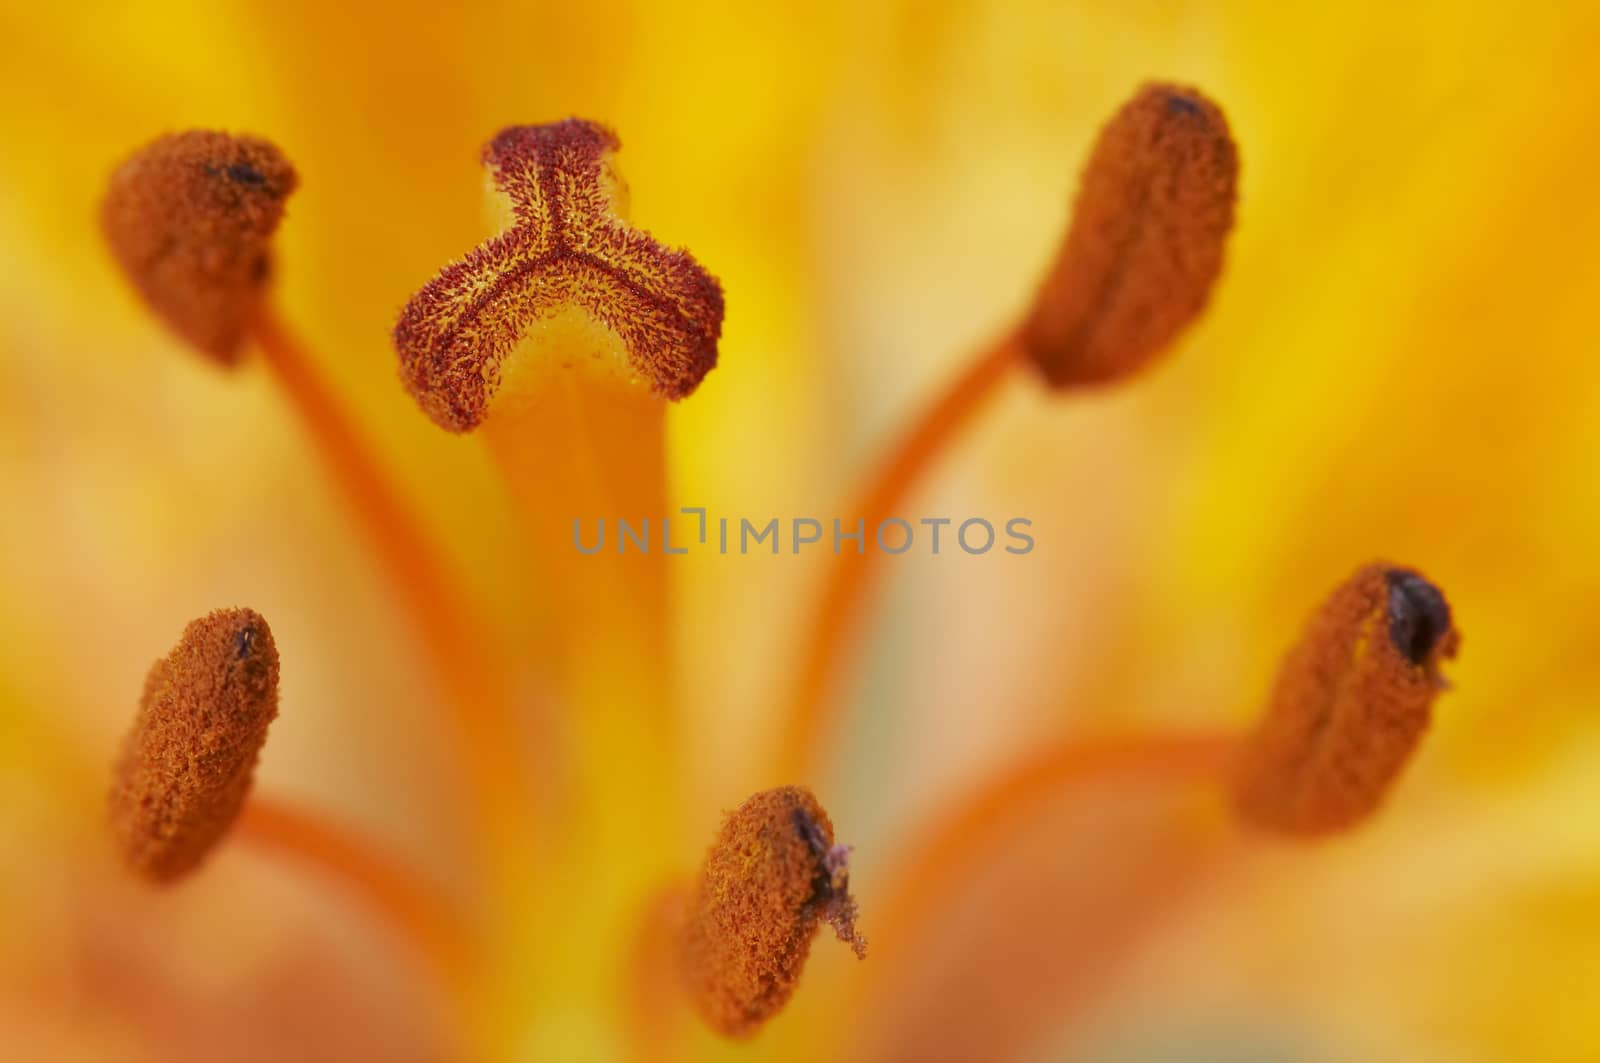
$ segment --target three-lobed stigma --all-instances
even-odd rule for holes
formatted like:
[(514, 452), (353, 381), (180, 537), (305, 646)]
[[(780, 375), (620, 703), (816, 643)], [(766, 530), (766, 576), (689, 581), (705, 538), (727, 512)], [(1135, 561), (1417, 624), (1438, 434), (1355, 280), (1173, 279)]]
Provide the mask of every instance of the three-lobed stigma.
[(710, 1027), (729, 1037), (749, 1037), (784, 1006), (795, 990), (818, 925), (825, 922), (862, 957), (866, 942), (855, 929), (856, 905), (849, 892), (845, 847), (834, 844), (832, 822), (810, 791), (800, 787), (783, 787), (755, 794), (726, 818), (708, 852), (689, 907), (682, 943), (682, 965), (688, 996)]
[(482, 156), (498, 192), (510, 203), (512, 226), (447, 267), (408, 301), (393, 332), (403, 383), (430, 418), (448, 431), (467, 432), (483, 421), (501, 380), (502, 364), (534, 324), (575, 308), (621, 339), (630, 371), (663, 398), (680, 399), (691, 393), (716, 363), (724, 306), (720, 284), (685, 251), (669, 249), (619, 217), (620, 183), (611, 160), (620, 143), (609, 128), (573, 117), (553, 124), (505, 128), (487, 145)]
[(1267, 712), (1245, 746), (1234, 777), (1234, 802), (1243, 821), (1272, 833), (1312, 836), (1353, 827), (1374, 813), (1415, 751), (1430, 722), (1431, 705), (1445, 684), (1437, 671), (1441, 661), (1454, 656), (1461, 640), (1439, 588), (1412, 570), (1375, 562), (1361, 569), (1329, 597), (1281, 666)]
[(1023, 325), (1023, 347), (1046, 381), (1058, 389), (1119, 381), (1149, 364), (1201, 313), (1220, 274), (1226, 240), (1233, 226), (1238, 170), (1237, 151), (1221, 108), (1195, 89), (1166, 84), (1150, 84), (1141, 88), (1105, 125), (1087, 162), (1067, 235)]
[(160, 137), (139, 149), (113, 172), (101, 210), (101, 227), (114, 258), (146, 303), (187, 343), (224, 366), (237, 363), (271, 270), (270, 240), (282, 219), (287, 198), (297, 186), (296, 172), (278, 148), (265, 140), (200, 129)]
[(108, 801), (113, 838), (127, 864), (139, 875), (158, 882), (174, 880), (199, 864), (230, 827), (245, 801), (268, 726), (277, 714), (279, 661), (271, 630), (260, 615), (249, 609), (218, 610), (189, 624), (175, 648), (152, 666), (132, 729), (123, 743)]

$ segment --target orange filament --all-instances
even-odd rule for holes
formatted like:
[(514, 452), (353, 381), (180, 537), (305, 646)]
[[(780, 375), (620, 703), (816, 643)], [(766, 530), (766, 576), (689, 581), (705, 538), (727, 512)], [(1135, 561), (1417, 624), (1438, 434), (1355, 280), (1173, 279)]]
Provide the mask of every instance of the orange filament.
[(883, 937), (894, 940), (899, 929), (925, 917), (930, 900), (943, 884), (960, 875), (975, 844), (998, 824), (1050, 794), (1098, 781), (1132, 778), (1178, 785), (1222, 778), (1239, 744), (1233, 736), (1202, 734), (1061, 743), (1014, 765), (952, 812), (938, 817), (939, 830), (902, 862), (896, 886), (890, 890)]
[(155, 663), (147, 677), (140, 707), (117, 763), (109, 804), (111, 829), (124, 859), (134, 871), (153, 881), (168, 882), (197, 867), (226, 832), (244, 803), (267, 731), (278, 710), (278, 656), (271, 632), (263, 617), (248, 609), (219, 610), (189, 624), (174, 649)]
[(1180, 808), (1150, 809), (1130, 818), (1112, 806), (1104, 809), (1122, 829), (1117, 835), (1096, 828), (1066, 809), (1060, 822), (1042, 808), (1024, 830), (1025, 842), (994, 839), (958, 881), (944, 883), (937, 907), (883, 941), (885, 963), (864, 974), (857, 998), (838, 1025), (851, 1031), (858, 1058), (894, 1063), (1034, 1058), (1041, 1041), (1062, 1045), (1061, 1034), (1082, 1028), (1085, 1013), (1111, 993), (1128, 962), (1239, 852), (1228, 836), (1195, 831)]
[[(819, 607), (807, 630), (800, 672), (783, 715), (784, 729), (777, 778), (807, 778), (839, 706), (828, 698), (846, 646), (850, 644), (862, 601), (869, 591), (879, 556), (870, 546), (865, 552), (841, 551), (831, 561)], [(992, 397), (1022, 354), (1020, 336), (1011, 333), (980, 354), (913, 423), (875, 468), (848, 514), (864, 520), (869, 532), (890, 516)]]
[(315, 813), (258, 797), (249, 802), (238, 819), (239, 838), (281, 853), (333, 877), (400, 939), (408, 943), (454, 990), (466, 987), (481, 947), (437, 890), (417, 878), (411, 870), (354, 831), (331, 823)]
[(146, 302), (182, 338), (209, 357), (229, 367), (236, 363), (270, 273), (269, 240), (283, 217), (285, 201), (297, 184), (296, 172), (280, 151), (268, 141), (195, 130), (159, 138), (138, 150), (113, 173), (101, 211), (102, 230), (114, 257)]
[[(924, 415), (871, 475), (851, 515), (865, 517), (868, 529), (886, 520), (997, 387), (1014, 360), (1030, 359), (1053, 388), (1079, 387), (1124, 379), (1163, 350), (1202, 311), (1221, 269), (1223, 245), (1232, 226), (1237, 170), (1236, 152), (1220, 110), (1198, 92), (1174, 86), (1148, 84), (1105, 127), (1087, 165), (1071, 225), (1057, 259), (1018, 330), (984, 353)], [(781, 777), (809, 777), (812, 760), (838, 707), (828, 696), (875, 566), (875, 551), (838, 553), (804, 644), (802, 670), (787, 707), (780, 757)]]
[(1086, 166), (1068, 234), (1036, 298), (1023, 330), (1029, 355), (1051, 387), (1094, 385), (1124, 379), (1147, 364), (1202, 312), (1222, 268), (1224, 244), (1232, 228), (1238, 171), (1237, 153), (1221, 110), (1199, 92), (1176, 85), (1146, 84), (1104, 127)]
[(683, 935), (683, 971), (690, 1002), (713, 1029), (729, 1037), (748, 1037), (785, 1005), (795, 990), (819, 922), (825, 921), (863, 958), (866, 942), (855, 929), (856, 904), (848, 892), (847, 847), (835, 845), (831, 821), (808, 789), (784, 787), (756, 794), (726, 818), (707, 854), (701, 877), (690, 900)]
[(273, 373), (317, 445), (317, 449), (375, 551), (378, 560), (407, 611), (449, 695), (470, 768), (469, 773), (491, 830), (520, 831), (520, 780), (525, 769), (513, 739), (522, 732), (508, 680), (491, 652), (485, 622), (459, 594), (440, 552), (382, 470), (380, 462), (316, 372), (304, 350), (267, 307), (255, 318), (255, 333)]
[(1065, 742), (1025, 759), (936, 819), (937, 830), (896, 861), (897, 873), (885, 894), (884, 922), (877, 934), (885, 961), (866, 974), (860, 1001), (847, 1021), (865, 1043), (863, 1059), (905, 1060), (1011, 1058), (1025, 1054), (1045, 1027), (1057, 1030), (1089, 1004), (1120, 964), (1234, 849), (1214, 828), (1228, 822), (1208, 815), (1207, 798), (1226, 770), (1236, 742), (1224, 735), (1195, 735)]
[(1281, 666), (1267, 713), (1245, 747), (1234, 780), (1235, 805), (1242, 819), (1253, 826), (1284, 835), (1313, 836), (1354, 826), (1373, 814), (1413, 755), (1430, 721), (1432, 703), (1445, 684), (1437, 671), (1442, 660), (1455, 656), (1460, 638), (1441, 592), (1412, 570), (1376, 563), (1367, 565), (1332, 593)]

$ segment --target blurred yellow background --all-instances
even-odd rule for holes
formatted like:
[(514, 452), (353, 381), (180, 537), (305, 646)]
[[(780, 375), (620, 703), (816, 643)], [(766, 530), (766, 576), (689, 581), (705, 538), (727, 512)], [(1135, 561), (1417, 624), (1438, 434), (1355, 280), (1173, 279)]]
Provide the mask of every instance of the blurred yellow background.
[[(180, 350), (113, 270), (95, 216), (109, 168), (151, 136), (196, 125), (264, 134), (282, 146), (302, 175), (278, 243), (281, 305), (513, 640), (558, 623), (519, 591), (518, 525), (480, 446), (438, 431), (400, 390), (388, 334), (400, 306), (439, 266), (483, 240), (479, 147), (500, 126), (584, 115), (616, 128), (637, 224), (708, 265), (728, 294), (720, 367), (669, 419), (677, 499), (731, 516), (828, 516), (896, 426), (1024, 306), (1065, 225), (1078, 167), (1102, 119), (1148, 77), (1199, 84), (1226, 109), (1243, 161), (1238, 227), (1211, 310), (1162, 367), (1112, 395), (1055, 400), (1021, 376), (915, 502), (917, 515), (1031, 517), (1038, 548), (1025, 558), (908, 555), (895, 561), (848, 693), (845, 733), (817, 787), (855, 855), (869, 938), (873, 878), (927, 814), (1023, 750), (1060, 733), (1244, 724), (1259, 707), (1274, 663), (1320, 595), (1369, 557), (1416, 565), (1448, 591), (1465, 642), (1434, 732), (1382, 821), (1353, 840), (1267, 863), (1162, 940), (1097, 1018), (1096, 1060), (1187, 1060), (1210, 1032), (1265, 1059), (1580, 1060), (1600, 1058), (1600, 841), (1600, 471), (1600, 126), (1593, 95), (1600, 13), (1591, 5), (1010, 4), (963, 3), (346, 5), (278, 0), (270, 4), (6, 5), (0, 11), (0, 587), (0, 1041), (33, 1058), (146, 1058), (138, 1002), (100, 1009), (72, 963), (37, 951), (59, 929), (156, 909), (179, 936), (117, 946), (131, 968), (167, 950), (171, 978), (213, 988), (170, 1024), (270, 1024), (315, 993), (268, 959), (342, 933), (337, 914), (295, 916), (313, 891), (240, 863), (173, 897), (106, 900), (95, 860), (102, 780), (146, 669), (194, 615), (237, 602), (270, 617), (284, 661), (283, 701), (257, 785), (333, 812), (449, 879), (462, 807), (407, 637), (298, 428), (257, 366), (230, 377)], [(681, 654), (692, 763), (681, 784), (700, 837), (754, 785), (821, 559), (696, 556), (679, 567)], [(384, 946), (356, 939), (337, 954), (350, 984), (304, 1021), (354, 1052), (427, 1059), (420, 1040), (366, 1041), (419, 987), (370, 961)], [(803, 1000), (754, 1045), (707, 1053), (780, 1057), (849, 1036)], [(599, 1014), (529, 1032), (529, 1058), (605, 1058), (619, 1050)], [(821, 947), (808, 983), (826, 982), (845, 962)]]

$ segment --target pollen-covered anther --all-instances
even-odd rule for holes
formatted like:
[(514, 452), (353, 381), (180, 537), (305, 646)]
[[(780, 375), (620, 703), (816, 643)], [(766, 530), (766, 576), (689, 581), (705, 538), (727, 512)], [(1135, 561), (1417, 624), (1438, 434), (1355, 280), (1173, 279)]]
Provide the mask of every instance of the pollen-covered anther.
[(483, 421), (501, 381), (502, 364), (534, 324), (576, 310), (621, 341), (628, 371), (665, 399), (680, 399), (691, 393), (715, 364), (723, 314), (721, 286), (686, 251), (669, 249), (620, 219), (621, 185), (611, 161), (620, 144), (609, 128), (574, 118), (550, 124), (506, 128), (487, 145), (482, 156), (496, 190), (509, 202), (512, 226), (446, 268), (414, 295), (403, 310), (393, 334), (405, 386), (434, 421), (450, 431), (468, 431)]
[(813, 795), (802, 787), (784, 787), (758, 793), (727, 817), (709, 851), (690, 903), (684, 931), (682, 958), (686, 986), (693, 1005), (711, 1027), (729, 1037), (748, 1037), (782, 1008), (795, 990), (818, 924), (825, 922), (863, 958), (867, 942), (855, 929), (856, 905), (848, 890), (847, 848), (834, 843), (832, 823)]
[(1234, 779), (1234, 803), (1243, 821), (1274, 833), (1311, 836), (1348, 828), (1370, 816), (1379, 806), (1416, 749), (1429, 724), (1433, 700), (1446, 685), (1438, 670), (1441, 661), (1456, 655), (1460, 640), (1444, 597), (1436, 587), (1413, 570), (1377, 563), (1364, 567), (1331, 595), (1281, 665), (1267, 713), (1243, 748)]
[(233, 822), (245, 801), (268, 726), (277, 713), (279, 661), (272, 635), (263, 617), (248, 609), (219, 610), (189, 624), (175, 648), (151, 668), (135, 722), (122, 747), (109, 800), (110, 823), (118, 849), (134, 871), (153, 881), (171, 881), (198, 865)]
[(147, 304), (185, 341), (225, 366), (236, 363), (271, 271), (270, 240), (282, 219), (286, 199), (297, 185), (297, 174), (280, 150), (265, 140), (196, 129), (160, 137), (138, 150), (113, 173), (101, 211), (102, 230), (114, 257)]
[(1124, 378), (1145, 366), (1199, 316), (1222, 269), (1225, 241), (1233, 225), (1238, 171), (1237, 152), (1221, 109), (1196, 90), (1173, 85), (1151, 84), (1142, 87), (1103, 128), (1084, 170), (1070, 228), (1022, 329), (1024, 348), (1050, 386), (1062, 388), (1107, 383)]

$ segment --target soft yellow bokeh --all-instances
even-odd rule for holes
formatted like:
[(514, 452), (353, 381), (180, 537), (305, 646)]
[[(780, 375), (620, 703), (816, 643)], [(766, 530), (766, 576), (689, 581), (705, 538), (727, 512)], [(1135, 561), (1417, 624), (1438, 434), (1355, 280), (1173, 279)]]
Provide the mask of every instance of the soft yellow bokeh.
[[(423, 1037), (360, 1037), (392, 1015), (398, 1031), (435, 1022), (403, 960), (308, 883), (258, 861), (221, 858), (203, 881), (155, 900), (120, 882), (98, 845), (99, 780), (149, 664), (196, 614), (246, 602), (271, 619), (284, 662), (283, 701), (258, 784), (353, 822), (459, 891), (461, 788), (407, 632), (297, 425), (258, 365), (230, 377), (186, 354), (138, 304), (103, 250), (94, 219), (107, 171), (136, 144), (194, 124), (263, 134), (281, 144), (302, 175), (278, 244), (281, 305), (512, 642), (559, 624), (530, 595), (517, 515), (479, 442), (440, 433), (401, 391), (387, 334), (410, 292), (484, 237), (477, 152), (498, 127), (582, 114), (617, 129), (635, 223), (702, 260), (725, 284), (728, 308), (719, 368), (668, 419), (676, 498), (729, 517), (828, 517), (897, 424), (1023, 307), (1065, 224), (1077, 167), (1102, 119), (1144, 78), (1195, 82), (1225, 106), (1244, 160), (1238, 228), (1212, 309), (1165, 365), (1117, 394), (1054, 400), (1020, 376), (915, 501), (916, 515), (1031, 517), (1038, 548), (1025, 558), (909, 555), (895, 562), (862, 647), (840, 742), (816, 788), (855, 851), (855, 878), (870, 938), (874, 887), (926, 815), (1036, 743), (1070, 732), (1242, 725), (1257, 711), (1276, 659), (1320, 595), (1372, 556), (1418, 566), (1448, 591), (1465, 642), (1433, 735), (1380, 822), (1348, 841), (1251, 860), (1147, 949), (1092, 1018), (1096, 1059), (1182, 1060), (1184, 1042), (1275, 1047), (1285, 1059), (1562, 1061), (1600, 1058), (1593, 939), (1600, 913), (1600, 402), (1600, 128), (1593, 97), (1600, 14), (1589, 4), (962, 3), (349, 4), (7, 4), (0, 12), (0, 587), (0, 1045), (24, 1058), (143, 1058), (145, 996), (107, 989), (105, 1009), (31, 947), (84, 937), (160, 967), (184, 1006), (156, 1025), (345, 1028), (351, 1052), (422, 1053)], [(677, 627), (689, 755), (680, 786), (694, 838), (755, 786), (823, 557), (685, 557)], [(846, 1051), (853, 961), (821, 942), (796, 1005), (750, 1045), (689, 1044), (707, 1058), (828, 1058)], [(566, 1003), (525, 1019), (528, 1059), (616, 1059), (626, 1042), (612, 1009)], [(87, 925), (106, 910), (186, 928), (178, 948)], [(352, 1002), (310, 1011), (322, 970), (344, 973)]]

